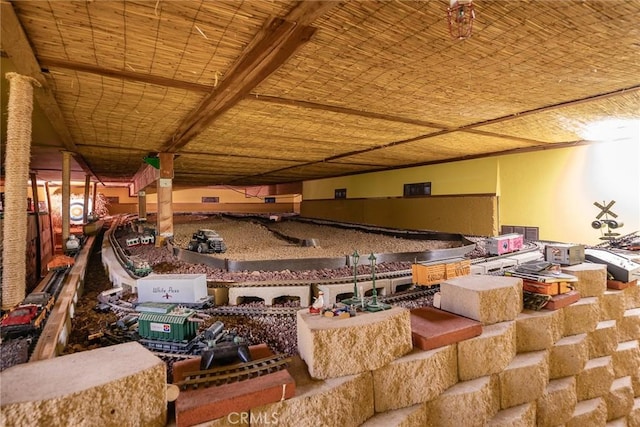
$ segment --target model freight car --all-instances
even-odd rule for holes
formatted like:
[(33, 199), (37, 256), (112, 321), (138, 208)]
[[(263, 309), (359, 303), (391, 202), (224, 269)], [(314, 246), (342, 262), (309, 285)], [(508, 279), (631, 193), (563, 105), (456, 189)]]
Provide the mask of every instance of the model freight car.
[(210, 300), (207, 289), (206, 274), (152, 274), (137, 280), (138, 303), (152, 302), (167, 303), (190, 304), (203, 304)]
[(522, 249), (524, 240), (522, 234), (514, 233), (510, 233), (487, 239), (486, 246), (488, 253), (492, 255), (500, 255), (518, 251)]
[(138, 334), (141, 338), (140, 343), (149, 349), (166, 352), (179, 353), (185, 353), (190, 351), (195, 344), (199, 323), (194, 320), (195, 311), (184, 307), (178, 307), (165, 314), (152, 312), (141, 312), (138, 318)]

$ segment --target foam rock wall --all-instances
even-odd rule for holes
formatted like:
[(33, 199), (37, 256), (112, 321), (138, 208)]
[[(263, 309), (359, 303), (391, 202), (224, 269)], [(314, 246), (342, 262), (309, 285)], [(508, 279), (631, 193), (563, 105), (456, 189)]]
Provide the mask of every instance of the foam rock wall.
[[(427, 351), (405, 348), (406, 336), (386, 339), (384, 356), (388, 358), (390, 345), (402, 350), (402, 355), (379, 367), (372, 367), (379, 358), (376, 352), (379, 336), (354, 333), (358, 338), (347, 343), (360, 358), (352, 362), (353, 375), (345, 375), (343, 368), (339, 377), (297, 379), (296, 395), (291, 399), (251, 409), (251, 426), (269, 425), (261, 421), (277, 418), (279, 426), (351, 425), (376, 426), (558, 426), (640, 426), (640, 288), (636, 283), (623, 290), (611, 290), (606, 288), (606, 265), (583, 264), (569, 268), (579, 279), (577, 286), (582, 298), (576, 303), (554, 311), (532, 311), (522, 309), (522, 282), (518, 278), (494, 276), (464, 276), (441, 284), (442, 307), (457, 314), (472, 318), (483, 323), (482, 335), (450, 345)], [(396, 332), (406, 330), (407, 315), (385, 316), (384, 321), (403, 323), (390, 328)], [(337, 339), (332, 342), (342, 359), (345, 349)], [(331, 331), (323, 330), (323, 342), (330, 342)], [(302, 346), (314, 346), (312, 335)], [(346, 337), (350, 334), (338, 328), (335, 333)], [(226, 420), (220, 419), (210, 425), (226, 425)], [(331, 368), (331, 360), (320, 362)], [(319, 360), (311, 359), (307, 363), (317, 364)], [(300, 352), (313, 352), (312, 347)]]

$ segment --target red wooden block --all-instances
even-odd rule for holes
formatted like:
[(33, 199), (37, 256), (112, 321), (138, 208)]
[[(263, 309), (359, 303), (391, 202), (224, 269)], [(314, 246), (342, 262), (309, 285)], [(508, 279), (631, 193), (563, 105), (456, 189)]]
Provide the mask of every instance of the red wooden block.
[(637, 278), (636, 280), (629, 282), (624, 282), (616, 280), (607, 280), (607, 288), (617, 290), (622, 290), (630, 286), (634, 286), (637, 285)]
[(444, 346), (477, 336), (482, 333), (482, 325), (480, 322), (445, 311), (431, 307), (424, 307), (420, 308), (412, 309), (410, 317), (411, 323), (413, 345), (423, 350), (428, 350)]
[(551, 298), (543, 308), (544, 309), (552, 311), (565, 307), (576, 302), (581, 298), (579, 292), (574, 290), (567, 293), (556, 295)]
[[(223, 385), (197, 389), (181, 390), (175, 403), (176, 421), (176, 427), (190, 426), (234, 414), (249, 411), (251, 408), (293, 397), (295, 393), (295, 381), (287, 370), (281, 370), (276, 372), (251, 379)], [(200, 358), (196, 358), (174, 363), (173, 368), (174, 382), (182, 381), (185, 373), (199, 370)], [(269, 356), (273, 354), (265, 344), (249, 347), (251, 355), (254, 360)]]

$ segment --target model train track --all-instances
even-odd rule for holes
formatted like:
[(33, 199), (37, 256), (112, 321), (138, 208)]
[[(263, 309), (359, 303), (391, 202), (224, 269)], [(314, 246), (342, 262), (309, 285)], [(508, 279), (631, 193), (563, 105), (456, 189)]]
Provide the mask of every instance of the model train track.
[[(236, 282), (226, 283), (220, 287), (261, 287), (284, 286), (303, 286), (311, 284), (322, 285), (329, 285), (351, 283), (354, 281), (354, 276), (346, 276), (334, 278), (323, 279), (272, 281), (262, 281)], [(411, 276), (411, 269), (406, 269), (404, 270), (400, 270), (384, 272), (380, 272), (376, 271), (376, 278), (377, 280), (402, 278)], [(357, 275), (356, 279), (358, 282), (371, 280), (371, 274), (365, 274), (361, 275)]]
[(294, 316), (296, 312), (302, 309), (301, 307), (283, 307), (261, 306), (246, 306), (240, 305), (238, 306), (220, 306), (206, 310), (206, 313), (210, 315), (221, 316)]
[(192, 388), (196, 389), (202, 387), (218, 386), (231, 383), (245, 380), (272, 373), (286, 368), (287, 364), (291, 362), (292, 358), (282, 354), (276, 355), (244, 363), (237, 364), (213, 368), (213, 369), (190, 372), (185, 374), (185, 379), (174, 384), (185, 390)]
[(417, 287), (414, 289), (406, 291), (397, 292), (391, 295), (385, 296), (378, 296), (378, 300), (388, 304), (392, 304), (404, 301), (414, 300), (420, 298), (432, 296), (440, 290), (440, 285), (434, 285), (429, 287), (424, 286)]

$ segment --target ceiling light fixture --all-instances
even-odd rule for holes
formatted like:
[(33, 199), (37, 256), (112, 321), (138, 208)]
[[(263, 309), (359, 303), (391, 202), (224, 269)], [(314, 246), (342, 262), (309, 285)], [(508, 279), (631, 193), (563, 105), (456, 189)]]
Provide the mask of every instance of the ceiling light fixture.
[(466, 39), (470, 37), (472, 33), (473, 23), (475, 16), (473, 0), (450, 0), (450, 5), (448, 9), (448, 21), (449, 31), (452, 37), (456, 39)]

